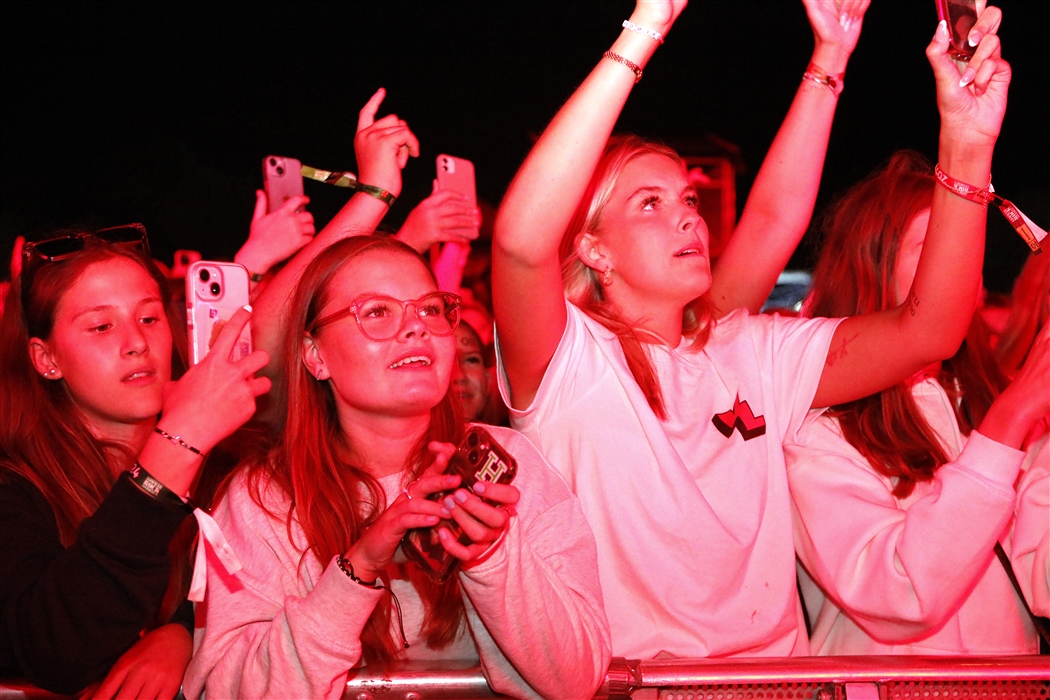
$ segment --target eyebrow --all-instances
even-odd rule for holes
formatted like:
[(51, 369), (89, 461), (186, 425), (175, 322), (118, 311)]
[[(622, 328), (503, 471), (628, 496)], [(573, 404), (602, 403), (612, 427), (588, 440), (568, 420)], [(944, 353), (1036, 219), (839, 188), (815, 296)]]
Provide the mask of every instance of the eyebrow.
[[(95, 312), (106, 311), (115, 307), (112, 305), (99, 305), (80, 311), (73, 315), (70, 321), (75, 321), (84, 315)], [(152, 303), (161, 303), (161, 299), (158, 297), (147, 297), (142, 299), (136, 304), (136, 308)]]
[[(667, 189), (661, 186), (643, 186), (634, 191), (628, 198), (628, 200), (633, 199), (641, 195), (650, 194), (652, 193), (661, 194), (668, 191)], [(681, 190), (680, 195), (688, 194), (697, 195), (697, 191), (695, 187), (691, 185), (688, 185)]]

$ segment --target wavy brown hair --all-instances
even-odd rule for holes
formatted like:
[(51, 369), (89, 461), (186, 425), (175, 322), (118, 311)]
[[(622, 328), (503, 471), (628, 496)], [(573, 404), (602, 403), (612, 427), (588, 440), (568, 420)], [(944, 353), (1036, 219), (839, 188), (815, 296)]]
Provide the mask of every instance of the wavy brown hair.
[[(644, 344), (652, 342), (648, 335), (638, 332), (616, 307), (606, 300), (599, 275), (579, 258), (577, 247), (584, 233), (601, 233), (602, 217), (618, 179), (627, 165), (638, 157), (651, 154), (664, 156), (681, 165), (682, 160), (674, 150), (660, 143), (647, 140), (635, 135), (621, 135), (610, 139), (561, 242), (562, 275), (566, 298), (616, 335), (621, 345), (629, 368), (655, 414), (662, 419), (666, 417), (661, 388)], [(709, 306), (703, 298), (698, 298), (686, 306), (683, 312), (683, 334), (692, 341), (688, 348), (694, 352), (702, 349), (708, 338), (714, 322)]]
[[(813, 277), (813, 285), (807, 305), (808, 315), (818, 317), (846, 317), (896, 308), (895, 273), (902, 238), (913, 218), (931, 204), (935, 183), (930, 163), (920, 154), (910, 150), (896, 153), (886, 165), (846, 192), (832, 204), (822, 220), (823, 246)], [(936, 469), (948, 461), (948, 455), (913, 400), (910, 383), (904, 382), (871, 396), (833, 407), (828, 413), (838, 419), (845, 437), (879, 473), (897, 480), (893, 494), (900, 499), (910, 494), (916, 481), (930, 481)], [(967, 337), (957, 353), (943, 364), (938, 380), (951, 399), (960, 429), (967, 435), (978, 425), (1006, 382), (991, 356), (982, 322), (974, 315)]]
[[(274, 485), (290, 499), (290, 511), (272, 514), (287, 521), (290, 539), (294, 515), (304, 531), (309, 551), (324, 565), (347, 550), (386, 508), (384, 491), (375, 477), (357, 463), (354, 447), (340, 428), (333, 391), (328, 381), (315, 380), (302, 363), (303, 339), (331, 298), (333, 280), (346, 263), (364, 254), (383, 250), (404, 257), (406, 265), (428, 265), (414, 250), (390, 237), (372, 235), (350, 237), (327, 248), (305, 269), (294, 296), (282, 360), (287, 384), (286, 396), (279, 398), (285, 418), (282, 434), (268, 459), (248, 466), (252, 497), (264, 509), (263, 482)], [(423, 634), (429, 647), (441, 648), (453, 642), (466, 615), (456, 576), (439, 583), (421, 575), (411, 577), (425, 607)], [(419, 437), (412, 459), (404, 468), (416, 479), (432, 460), (426, 445), (432, 441), (458, 443), (464, 431), (451, 392), (447, 392), (441, 401), (431, 409), (429, 430)], [(370, 667), (384, 668), (401, 653), (401, 644), (391, 634), (391, 597), (383, 595), (361, 633), (363, 657)]]

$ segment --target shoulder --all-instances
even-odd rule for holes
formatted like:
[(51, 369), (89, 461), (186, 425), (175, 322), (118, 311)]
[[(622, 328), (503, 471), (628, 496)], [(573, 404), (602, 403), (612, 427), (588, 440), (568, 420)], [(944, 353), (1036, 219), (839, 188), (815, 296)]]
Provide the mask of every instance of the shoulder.
[(265, 469), (244, 464), (235, 472), (215, 509), (215, 518), (225, 528), (236, 522), (244, 523), (252, 529), (266, 528), (271, 530), (277, 522), (282, 524), (291, 506), (291, 500), (287, 494), (271, 480)]
[(517, 475), (512, 483), (520, 491), (523, 501), (529, 501), (530, 506), (544, 510), (564, 500), (574, 498), (568, 486), (559, 474), (552, 469), (546, 459), (526, 436), (510, 428), (487, 426), (482, 426), (517, 462)]

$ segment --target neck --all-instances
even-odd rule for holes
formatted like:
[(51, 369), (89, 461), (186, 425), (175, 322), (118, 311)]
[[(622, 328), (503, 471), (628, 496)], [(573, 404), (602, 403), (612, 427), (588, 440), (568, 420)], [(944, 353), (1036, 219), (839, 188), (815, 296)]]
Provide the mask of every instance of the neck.
[[(87, 427), (96, 439), (106, 442), (123, 444), (133, 455), (139, 455), (143, 449), (147, 440), (152, 433), (157, 421), (155, 417), (142, 422), (129, 424), (113, 422), (102, 423), (86, 420)], [(116, 464), (111, 458), (110, 467), (115, 477), (131, 465)]]
[(409, 463), (419, 439), (429, 429), (430, 417), (429, 412), (423, 415), (403, 417), (340, 416), (341, 427), (356, 457), (361, 460), (361, 467), (376, 477), (380, 478), (404, 471)]
[(676, 300), (640, 299), (625, 288), (619, 294), (610, 289), (607, 298), (619, 311), (624, 321), (638, 332), (642, 339), (661, 342), (674, 349), (680, 344), (682, 337), (682, 323), (684, 308), (682, 304)]

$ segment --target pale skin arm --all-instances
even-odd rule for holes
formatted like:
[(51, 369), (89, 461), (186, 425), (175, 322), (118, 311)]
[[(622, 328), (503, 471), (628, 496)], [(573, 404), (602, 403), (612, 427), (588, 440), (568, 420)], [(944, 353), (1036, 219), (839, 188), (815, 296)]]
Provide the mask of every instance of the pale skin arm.
[[(558, 249), (561, 237), (582, 197), (636, 79), (632, 71), (615, 61), (602, 59), (553, 119), (516, 174), (499, 209), (494, 228), (493, 251), (493, 302), (502, 353), (511, 390), (511, 404), (520, 408), (530, 405), (565, 329), (566, 315)], [(666, 35), (686, 4), (685, 0), (661, 1), (639, 1), (629, 20), (635, 23)], [(643, 68), (658, 46), (657, 41), (625, 28), (610, 49)]]
[(178, 694), (186, 668), (192, 655), (192, 640), (186, 628), (178, 624), (168, 624), (149, 632), (118, 659), (103, 681), (84, 692), (80, 700), (108, 700), (112, 698), (138, 698), (142, 700), (169, 700)]
[[(828, 88), (808, 80), (802, 80), (791, 106), (761, 166), (740, 219), (724, 252), (713, 269), (712, 285), (706, 297), (711, 303), (716, 317), (721, 317), (738, 308), (747, 308), (752, 314), (759, 311), (808, 227), (814, 208), (838, 97)], [(839, 2), (832, 0), (803, 0), (814, 35), (814, 50), (811, 61), (830, 75), (842, 75), (859, 38), (863, 17), (870, 0)]]
[[(343, 238), (372, 233), (388, 211), (387, 203), (366, 193), (358, 192), (315, 237), (301, 249), (267, 285), (254, 302), (256, 312), (253, 320), (252, 335), (255, 346), (279, 357), (285, 322), (290, 316), (290, 303), (301, 275), (310, 262), (323, 250)], [(405, 122), (392, 114), (378, 119), (374, 118), (386, 93), (381, 87), (360, 111), (355, 144), (360, 182), (385, 189), (396, 197), (402, 191), (401, 171), (410, 156), (415, 157), (419, 155), (419, 143)], [(268, 373), (272, 374), (275, 369), (269, 368)]]
[[(969, 201), (935, 185), (929, 226), (912, 289), (902, 305), (887, 311), (848, 318), (839, 325), (832, 340), (813, 406), (835, 405), (877, 392), (902, 380), (938, 360), (952, 356), (964, 338), (977, 298), (983, 255), (986, 212), (982, 205)], [(1000, 58), (999, 39), (993, 32), (984, 35), (971, 62), (972, 82), (962, 86), (959, 73), (946, 54), (949, 43), (947, 31), (940, 24), (927, 52), (935, 76), (941, 125), (938, 165), (954, 179), (981, 187), (989, 182), (992, 153), (1006, 107), (1006, 96), (1011, 74), (1009, 65)]]

